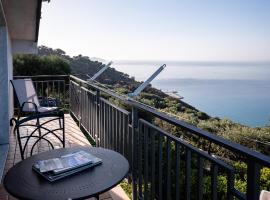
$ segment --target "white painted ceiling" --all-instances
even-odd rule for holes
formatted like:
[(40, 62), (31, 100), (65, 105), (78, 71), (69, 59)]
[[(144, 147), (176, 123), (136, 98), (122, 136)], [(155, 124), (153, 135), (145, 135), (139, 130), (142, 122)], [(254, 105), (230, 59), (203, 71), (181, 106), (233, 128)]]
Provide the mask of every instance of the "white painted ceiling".
[(35, 41), (36, 37), (36, 30), (37, 26), (36, 25), (37, 21), (36, 18), (37, 12), (38, 0), (2, 0), (2, 2), (5, 14), (6, 21), (8, 25), (8, 29), (10, 34), (11, 39), (18, 40), (24, 40)]

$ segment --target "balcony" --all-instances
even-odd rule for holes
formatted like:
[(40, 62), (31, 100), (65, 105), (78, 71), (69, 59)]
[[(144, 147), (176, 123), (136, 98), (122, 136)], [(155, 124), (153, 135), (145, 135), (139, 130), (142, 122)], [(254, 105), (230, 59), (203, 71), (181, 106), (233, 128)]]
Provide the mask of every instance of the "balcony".
[[(114, 150), (125, 156), (130, 164), (130, 172), (128, 178), (132, 185), (132, 193), (133, 199), (240, 199), (258, 199), (261, 188), (260, 176), (262, 168), (270, 168), (270, 158), (267, 156), (199, 129), (182, 121), (171, 117), (137, 101), (118, 94), (97, 84), (89, 83), (74, 76), (38, 76), (31, 77), (40, 96), (56, 97), (60, 99), (67, 113), (66, 122), (67, 146), (82, 145), (94, 145)], [(219, 152), (211, 152), (213, 146), (228, 154), (232, 154), (246, 166), (246, 171), (240, 173), (228, 159), (219, 155)], [(16, 150), (16, 139), (11, 132), (10, 137), (10, 150), (6, 166), (6, 170), (15, 163), (19, 161), (18, 154)], [(239, 176), (243, 176), (247, 187), (240, 188), (235, 185)], [(169, 127), (174, 127), (183, 137), (179, 138), (171, 134)], [(106, 193), (104, 198), (110, 198)], [(2, 195), (5, 193), (2, 188)]]

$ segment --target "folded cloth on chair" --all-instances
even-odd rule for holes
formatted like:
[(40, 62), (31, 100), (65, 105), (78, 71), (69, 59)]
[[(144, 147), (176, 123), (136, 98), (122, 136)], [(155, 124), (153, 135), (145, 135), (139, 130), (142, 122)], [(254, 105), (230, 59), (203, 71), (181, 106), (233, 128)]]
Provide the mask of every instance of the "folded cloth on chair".
[(260, 200), (270, 200), (270, 192), (265, 190), (262, 190), (260, 196)]
[(38, 107), (38, 112), (42, 113), (47, 112), (49, 112), (59, 109), (58, 107)]

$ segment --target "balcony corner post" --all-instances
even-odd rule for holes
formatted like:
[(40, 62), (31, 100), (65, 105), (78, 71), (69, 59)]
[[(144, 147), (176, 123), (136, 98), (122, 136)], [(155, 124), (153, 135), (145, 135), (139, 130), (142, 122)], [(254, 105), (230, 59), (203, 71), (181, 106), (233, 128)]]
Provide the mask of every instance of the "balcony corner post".
[(100, 113), (100, 90), (97, 90), (96, 93), (96, 126), (95, 130), (96, 132), (95, 134), (96, 146), (100, 146), (100, 126), (99, 128), (100, 123), (99, 121), (100, 117), (99, 119)]
[(255, 161), (251, 160), (252, 161), (248, 161), (247, 172), (247, 200), (252, 200), (259, 199), (260, 191), (260, 170), (261, 166)]
[(82, 84), (80, 81), (79, 86), (79, 91), (78, 89), (79, 95), (78, 94), (79, 98), (79, 103), (80, 101), (78, 115), (79, 124), (79, 128), (81, 128), (82, 118), (82, 102), (81, 104), (82, 100)]
[(136, 170), (137, 164), (136, 166), (137, 154), (137, 149), (138, 141), (137, 143), (138, 134), (137, 136), (138, 120), (138, 109), (133, 106), (132, 109), (132, 199), (135, 200), (137, 199), (137, 175)]
[(65, 81), (65, 85), (64, 88), (65, 86), (64, 93), (64, 98), (66, 98), (65, 90), (66, 92), (67, 90), (68, 95), (67, 93), (68, 97), (68, 109), (70, 114), (70, 110), (71, 104), (70, 106), (71, 102), (71, 76), (69, 75), (68, 74), (67, 83)]

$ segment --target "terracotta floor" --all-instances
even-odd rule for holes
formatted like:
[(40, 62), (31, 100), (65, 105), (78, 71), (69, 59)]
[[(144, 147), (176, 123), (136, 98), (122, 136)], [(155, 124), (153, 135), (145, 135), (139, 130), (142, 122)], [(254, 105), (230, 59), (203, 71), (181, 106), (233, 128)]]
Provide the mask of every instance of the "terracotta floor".
[[(80, 130), (71, 116), (67, 114), (65, 117), (66, 146), (67, 148), (80, 145), (83, 146), (90, 146), (90, 144), (84, 135)], [(12, 131), (9, 138), (10, 146), (8, 157), (5, 168), (5, 173), (14, 165), (21, 160), (20, 154), (17, 141), (15, 136)], [(110, 191), (100, 195), (100, 199), (102, 200), (123, 199), (127, 199), (127, 197), (120, 186), (117, 186)], [(0, 200), (8, 200), (17, 199), (7, 194), (5, 190), (1, 184), (0, 187)], [(39, 144), (38, 148), (34, 148), (34, 154), (40, 152), (49, 150), (50, 146), (46, 143), (42, 142), (44, 143)], [(61, 148), (61, 143), (54, 138), (56, 137), (51, 137), (50, 139), (56, 148)], [(32, 127), (25, 127), (21, 129), (21, 133), (26, 134), (30, 134)], [(47, 125), (51, 128), (58, 126), (58, 121), (53, 122), (49, 122), (51, 123)], [(30, 150), (28, 151), (26, 149), (27, 158), (30, 154)], [(90, 198), (93, 199), (95, 198)]]

